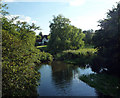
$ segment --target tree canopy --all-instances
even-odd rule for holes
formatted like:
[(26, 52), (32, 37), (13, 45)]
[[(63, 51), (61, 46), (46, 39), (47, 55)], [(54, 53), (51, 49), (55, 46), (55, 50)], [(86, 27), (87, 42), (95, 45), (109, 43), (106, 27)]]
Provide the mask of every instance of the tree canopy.
[[(19, 21), (15, 22), (15, 20), (19, 17), (15, 17), (11, 19), (9, 19), (6, 17), (5, 16), (6, 14), (2, 12), (4, 12), (4, 10), (0, 12), (4, 14), (3, 15), (2, 20), (2, 82), (2, 95), (5, 96), (30, 96), (32, 92), (33, 97), (34, 96), (36, 96), (36, 90), (37, 80), (40, 76), (39, 71), (38, 73), (35, 69), (36, 65), (35, 66), (36, 62), (38, 64), (44, 61), (47, 61), (52, 60), (52, 56), (48, 53), (43, 53), (35, 47), (35, 38), (36, 38), (34, 30), (39, 29), (39, 27), (38, 27), (34, 24), (29, 25), (27, 22), (21, 22)], [(4, 5), (3, 8), (7, 6), (8, 5)]]
[(98, 51), (98, 55), (103, 57), (105, 62), (104, 68), (105, 67), (106, 67), (110, 70), (109, 71), (119, 72), (120, 68), (120, 62), (119, 64), (120, 59), (119, 58), (120, 54), (119, 50), (120, 52), (120, 29), (119, 31), (120, 25), (120, 1), (117, 5), (117, 7), (115, 7), (107, 13), (107, 18), (99, 21), (101, 29), (97, 30), (94, 37), (93, 38), (94, 44), (96, 49), (97, 47)]
[(76, 28), (78, 27), (73, 26), (70, 24), (70, 20), (61, 15), (56, 16), (55, 18), (55, 15), (53, 19), (50, 23), (50, 30), (51, 34), (49, 35), (51, 35), (50, 39), (48, 43), (48, 48), (53, 54), (53, 52), (56, 53), (64, 50), (71, 49), (77, 49), (84, 46), (84, 42), (83, 39), (85, 35), (81, 32), (81, 29)]
[(90, 30), (86, 30), (82, 32), (85, 34), (85, 38), (84, 39), (85, 45), (89, 45), (87, 46), (93, 45), (92, 40), (92, 39), (94, 35), (94, 31), (92, 29)]

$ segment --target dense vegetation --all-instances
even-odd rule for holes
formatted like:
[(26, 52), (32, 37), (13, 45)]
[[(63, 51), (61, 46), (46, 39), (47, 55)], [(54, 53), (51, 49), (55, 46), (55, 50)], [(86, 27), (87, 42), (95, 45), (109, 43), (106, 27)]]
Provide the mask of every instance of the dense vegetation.
[[(114, 74), (120, 75), (119, 73), (120, 67), (120, 57), (119, 59), (120, 54), (119, 49), (120, 51), (120, 30), (119, 32), (120, 24), (120, 2), (119, 2), (116, 7), (115, 7), (107, 13), (107, 18), (99, 21), (100, 25), (100, 29), (94, 32), (91, 30), (83, 31), (74, 26), (70, 24), (70, 20), (61, 15), (56, 16), (55, 18), (55, 15), (53, 19), (50, 23), (50, 38), (47, 46), (41, 47), (35, 47), (35, 43), (36, 39), (41, 39), (42, 33), (36, 36), (34, 30), (41, 29), (34, 24), (31, 24), (31, 25), (26, 22), (21, 22), (16, 20), (20, 17), (15, 17), (11, 19), (9, 19), (5, 16), (9, 13), (4, 10), (4, 9), (0, 11), (3, 16), (2, 19), (2, 41), (3, 39), (2, 46), (2, 77), (3, 75), (2, 81), (3, 79), (2, 86), (3, 96), (7, 95), (12, 96), (25, 96), (36, 95), (35, 86), (36, 88), (38, 76), (40, 78), (40, 74), (35, 70), (37, 65), (44, 62), (48, 61), (52, 61), (52, 54), (54, 55), (55, 59), (59, 60), (63, 60), (69, 63), (78, 64), (82, 65), (91, 64), (91, 67), (98, 72), (103, 68), (107, 68), (107, 72)], [(99, 74), (97, 80), (95, 75), (89, 75), (91, 76), (86, 76), (82, 77), (83, 81), (89, 81), (91, 86), (97, 86), (96, 81), (104, 84), (103, 82), (99, 81)], [(90, 83), (91, 77), (95, 79), (96, 79), (94, 85), (93, 85), (91, 81)], [(90, 47), (94, 45), (94, 49), (92, 48), (84, 48), (86, 47)], [(7, 8), (6, 5), (0, 5), (4, 8)], [(101, 88), (105, 89), (104, 87), (98, 87), (98, 91)], [(115, 93), (117, 89), (113, 87)], [(50, 53), (46, 53), (47, 50)], [(103, 75), (107, 78), (108, 76)], [(107, 90), (104, 91), (108, 93)], [(108, 84), (109, 85), (113, 83)], [(117, 83), (119, 82), (114, 82)]]
[(103, 59), (102, 60), (103, 64), (101, 65), (100, 66), (104, 68), (106, 67), (111, 73), (114, 73), (119, 74), (120, 66), (120, 57), (119, 59), (120, 53), (120, 29), (119, 31), (120, 25), (120, 1), (117, 5), (117, 7), (115, 7), (107, 13), (107, 18), (99, 21), (101, 29), (97, 30), (94, 37), (93, 38), (93, 42), (96, 49), (97, 47), (98, 51), (98, 56)]
[(85, 41), (85, 46), (92, 46), (93, 44), (93, 43), (92, 39), (95, 33), (92, 29), (90, 30), (86, 30), (82, 32), (85, 34), (84, 43)]
[(65, 62), (74, 64), (83, 65), (90, 64), (94, 57), (96, 57), (96, 54), (97, 50), (92, 48), (82, 48), (84, 49), (72, 50), (68, 50), (64, 51), (61, 53), (57, 53), (57, 56), (56, 54), (55, 59), (60, 60), (64, 60)]
[(51, 34), (50, 39), (48, 43), (48, 50), (53, 54), (55, 54), (64, 50), (73, 49), (79, 49), (79, 48), (84, 46), (84, 42), (83, 39), (85, 35), (82, 33), (81, 29), (76, 28), (78, 27), (73, 26), (70, 24), (70, 20), (66, 18), (61, 15), (58, 15), (56, 18), (55, 15), (51, 23), (50, 24), (50, 30)]
[[(2, 16), (3, 14), (2, 21), (2, 41), (3, 39), (2, 46), (2, 86), (2, 90), (3, 96), (35, 96), (36, 94), (36, 90), (37, 80), (40, 76), (40, 75), (36, 69), (36, 63), (39, 64), (46, 61), (52, 61), (52, 55), (51, 55), (48, 53), (46, 53), (42, 52), (35, 47), (35, 34), (34, 30), (38, 29), (40, 28), (34, 25), (36, 24), (29, 25), (28, 23), (19, 21), (15, 22), (18, 17), (15, 17), (11, 19), (6, 18), (6, 16), (4, 15), (9, 14), (3, 9), (1, 12)], [(2, 5), (4, 9), (5, 7), (6, 9), (6, 5)]]
[[(120, 97), (120, 80), (117, 76), (116, 78), (115, 75), (120, 76), (120, 72), (119, 74), (120, 68), (120, 57), (119, 59), (120, 53), (120, 30), (119, 32), (120, 24), (120, 2), (118, 2), (116, 7), (115, 7), (107, 13), (107, 18), (99, 21), (101, 29), (100, 29), (96, 31), (94, 36), (93, 37), (93, 43), (95, 47), (98, 50), (97, 55), (98, 56), (93, 59), (93, 64), (91, 66), (93, 71), (94, 71), (101, 74), (96, 74), (86, 75), (81, 76), (80, 79), (85, 82), (89, 85), (95, 88), (99, 91), (106, 95), (114, 96), (116, 98)], [(101, 72), (100, 69), (104, 70)], [(115, 76), (112, 76), (113, 74)], [(110, 75), (111, 73), (112, 75)]]

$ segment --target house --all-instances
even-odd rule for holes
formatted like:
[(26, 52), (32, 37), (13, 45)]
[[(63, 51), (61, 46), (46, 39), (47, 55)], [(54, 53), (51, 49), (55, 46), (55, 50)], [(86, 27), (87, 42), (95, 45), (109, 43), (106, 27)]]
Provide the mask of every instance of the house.
[(48, 35), (44, 35), (43, 37), (42, 35), (42, 44), (45, 45), (48, 43), (49, 39), (48, 40)]
[(49, 39), (48, 40), (48, 35), (44, 35), (43, 34), (42, 39), (37, 39), (36, 42), (38, 45), (46, 45), (48, 43)]
[(37, 39), (36, 42), (38, 45), (42, 45), (42, 39)]

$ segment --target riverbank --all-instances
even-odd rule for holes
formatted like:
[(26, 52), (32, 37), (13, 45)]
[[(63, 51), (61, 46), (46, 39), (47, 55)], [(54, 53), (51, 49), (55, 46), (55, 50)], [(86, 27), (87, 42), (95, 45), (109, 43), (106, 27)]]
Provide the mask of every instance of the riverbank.
[[(77, 50), (66, 50), (56, 54), (52, 54), (54, 60), (64, 61), (65, 63), (74, 64), (79, 64), (80, 65), (85, 64), (89, 64), (96, 55), (97, 51), (97, 49), (94, 49), (93, 46), (89, 46), (88, 48), (88, 46)], [(37, 50), (38, 49), (41, 51), (50, 53), (49, 52), (48, 50), (47, 52), (47, 45), (42, 45), (44, 46), (37, 46)]]
[(96, 55), (97, 51), (97, 49), (91, 48), (82, 48), (84, 49), (72, 50), (67, 50), (60, 53), (58, 53), (55, 55), (55, 59), (58, 60), (65, 61), (63, 62), (74, 64), (80, 64), (78, 65), (85, 64), (89, 64)]
[[(96, 89), (100, 92), (104, 94), (104, 95), (113, 96), (117, 98), (120, 97), (119, 90), (120, 92), (120, 81), (117, 77), (111, 76), (113, 75), (104, 74), (100, 73), (102, 74), (97, 74), (83, 75), (80, 77), (80, 81), (81, 80), (86, 83), (90, 86), (95, 88)], [(59, 60), (64, 62), (67, 63), (75, 65), (84, 66), (84, 65), (86, 66), (87, 64), (91, 64), (93, 59), (97, 57), (97, 49), (91, 48), (82, 48), (84, 49), (72, 50), (67, 50), (60, 53), (58, 53), (55, 55), (52, 56), (56, 59), (54, 60)], [(100, 69), (97, 67), (91, 70), (94, 70), (92, 71), (96, 70), (96, 68)], [(93, 66), (89, 65), (92, 67), (95, 67)], [(97, 60), (95, 59), (96, 61), (97, 63)], [(94, 63), (93, 65), (95, 65)]]
[(81, 80), (86, 83), (90, 86), (95, 88), (97, 90), (105, 95), (107, 95), (112, 96), (116, 98), (120, 98), (120, 79), (117, 77), (111, 75), (105, 74), (89, 74), (91, 75), (86, 75), (80, 76), (80, 80)]

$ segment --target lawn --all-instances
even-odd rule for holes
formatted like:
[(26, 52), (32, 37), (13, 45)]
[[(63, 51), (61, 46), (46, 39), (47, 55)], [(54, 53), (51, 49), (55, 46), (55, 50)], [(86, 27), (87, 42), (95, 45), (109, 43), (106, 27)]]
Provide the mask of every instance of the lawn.
[(40, 45), (42, 46), (37, 46), (37, 49), (40, 49), (41, 51), (45, 51), (46, 53), (47, 49), (47, 45)]
[(47, 45), (40, 45), (42, 46), (37, 46), (37, 48), (40, 48), (47, 47)]

